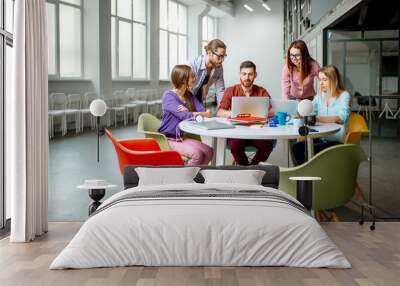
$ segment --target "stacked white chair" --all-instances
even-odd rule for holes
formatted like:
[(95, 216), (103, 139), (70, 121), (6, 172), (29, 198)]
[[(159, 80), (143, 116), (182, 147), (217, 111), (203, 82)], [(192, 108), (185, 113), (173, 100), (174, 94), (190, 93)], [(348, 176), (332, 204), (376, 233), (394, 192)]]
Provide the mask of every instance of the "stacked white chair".
[(68, 97), (68, 102), (66, 111), (67, 121), (70, 114), (74, 117), (75, 130), (77, 134), (81, 131), (81, 112), (82, 98), (80, 94), (69, 94)]
[(140, 90), (136, 89), (135, 92), (135, 100), (139, 103), (143, 103), (142, 112), (149, 113), (148, 98), (147, 92), (145, 90), (141, 89)]
[(161, 102), (161, 97), (158, 93), (158, 89), (149, 89), (142, 91), (147, 95), (148, 101), (147, 100), (148, 107), (148, 112), (153, 115), (157, 117), (160, 117), (161, 113), (161, 106), (162, 100)]
[(125, 105), (124, 107), (124, 92), (121, 90), (116, 90), (118, 91), (114, 91), (111, 102), (110, 109), (114, 111), (114, 122), (115, 126), (117, 126), (118, 118), (118, 114), (122, 114), (123, 116), (124, 126), (125, 124), (126, 127), (128, 118), (127, 113), (127, 109)]
[(137, 90), (134, 88), (128, 88), (125, 93), (127, 94), (125, 95), (129, 98), (129, 102), (136, 105), (136, 110), (135, 108), (136, 113), (134, 115), (134, 122), (136, 122), (136, 120), (141, 113), (147, 112), (147, 101), (140, 98), (139, 97)]
[[(105, 101), (107, 108), (106, 115), (105, 113), (106, 123), (107, 127), (110, 127), (112, 122), (111, 121), (112, 113), (113, 111), (115, 115), (115, 112), (113, 108), (113, 99), (111, 98), (105, 99), (103, 95), (103, 100)], [(115, 125), (116, 127), (116, 124)]]
[(94, 99), (98, 98), (97, 94), (93, 92), (86, 92), (83, 97), (82, 103), (81, 114), (81, 130), (85, 129), (84, 128), (85, 120), (85, 116), (89, 116), (90, 120), (90, 126), (92, 130), (95, 129), (95, 119), (93, 115), (91, 113), (89, 108), (90, 104)]
[(67, 121), (66, 114), (67, 102), (67, 98), (65, 94), (63, 93), (51, 93), (49, 99), (49, 108), (48, 112), (49, 118), (49, 128), (50, 128), (49, 132), (50, 138), (54, 138), (54, 119), (58, 117), (61, 118), (61, 132), (63, 137), (67, 132)]
[(126, 109), (126, 121), (129, 122), (130, 114), (132, 114), (133, 122), (134, 122), (137, 120), (138, 116), (138, 106), (137, 104), (130, 101), (130, 98), (127, 93), (122, 91), (118, 91), (118, 94), (114, 97), (117, 98), (118, 98), (119, 105), (124, 106)]

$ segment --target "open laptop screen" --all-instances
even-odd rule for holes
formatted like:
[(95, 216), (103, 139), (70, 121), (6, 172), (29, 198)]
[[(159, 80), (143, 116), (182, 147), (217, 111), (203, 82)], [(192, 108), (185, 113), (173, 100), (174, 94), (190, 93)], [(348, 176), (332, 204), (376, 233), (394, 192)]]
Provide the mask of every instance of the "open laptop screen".
[(295, 100), (288, 100), (272, 99), (272, 108), (274, 112), (274, 113), (281, 112), (285, 112), (291, 115), (295, 114), (297, 110), (297, 108), (298, 102)]
[(251, 97), (243, 96), (233, 96), (232, 99), (231, 113), (231, 117), (236, 117), (242, 114), (248, 114), (255, 117), (262, 117), (266, 118), (268, 114), (269, 104), (269, 97), (263, 96), (255, 96)]

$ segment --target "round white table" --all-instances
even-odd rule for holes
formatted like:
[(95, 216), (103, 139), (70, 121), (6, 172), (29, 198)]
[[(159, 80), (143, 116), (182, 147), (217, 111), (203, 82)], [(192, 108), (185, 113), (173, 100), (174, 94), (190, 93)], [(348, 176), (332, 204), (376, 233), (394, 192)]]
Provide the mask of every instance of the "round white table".
[[(242, 139), (270, 139), (285, 140), (288, 152), (289, 147), (288, 140), (291, 139), (296, 139), (301, 137), (298, 132), (298, 127), (294, 127), (293, 125), (287, 125), (274, 127), (264, 126), (261, 127), (257, 126), (251, 126), (235, 125), (235, 128), (229, 129), (208, 130), (197, 127), (190, 121), (182, 121), (179, 125), (179, 127), (182, 131), (203, 136), (211, 137), (214, 150), (214, 157), (212, 163), (214, 165), (225, 165), (225, 158), (226, 142), (227, 138)], [(310, 159), (313, 155), (313, 138), (322, 137), (333, 134), (340, 130), (341, 125), (335, 124), (317, 124), (319, 125), (309, 127), (316, 130), (319, 132), (311, 132), (307, 136), (308, 156)], [(230, 122), (224, 118), (212, 118), (206, 120), (217, 120), (225, 123)]]

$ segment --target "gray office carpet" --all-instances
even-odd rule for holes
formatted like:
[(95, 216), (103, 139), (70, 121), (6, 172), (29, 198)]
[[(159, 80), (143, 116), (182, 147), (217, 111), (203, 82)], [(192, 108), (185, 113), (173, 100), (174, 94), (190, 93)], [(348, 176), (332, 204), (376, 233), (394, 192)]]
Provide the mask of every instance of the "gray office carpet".
[[(105, 179), (118, 186), (116, 188), (107, 190), (106, 197), (122, 190), (122, 177), (119, 170), (117, 158), (113, 147), (109, 139), (105, 136), (100, 138), (100, 163), (96, 159), (96, 134), (91, 129), (77, 135), (70, 131), (68, 136), (59, 136), (50, 141), (49, 174), (49, 221), (84, 221), (87, 217), (87, 207), (91, 202), (86, 191), (75, 188), (86, 179)], [(373, 202), (378, 207), (378, 216), (393, 217), (400, 217), (400, 139), (373, 137)], [(341, 208), (336, 211), (342, 221), (356, 221), (359, 217), (359, 206), (350, 203), (345, 207)], [(287, 154), (279, 142), (267, 162), (284, 166), (287, 166)], [(142, 138), (141, 134), (137, 133), (135, 125), (111, 129), (115, 136), (119, 138)], [(369, 175), (368, 161), (361, 165), (359, 172), (359, 183), (368, 199)], [(368, 154), (368, 139), (364, 138), (362, 144), (364, 149)], [(227, 162), (232, 162), (232, 158), (227, 151)]]

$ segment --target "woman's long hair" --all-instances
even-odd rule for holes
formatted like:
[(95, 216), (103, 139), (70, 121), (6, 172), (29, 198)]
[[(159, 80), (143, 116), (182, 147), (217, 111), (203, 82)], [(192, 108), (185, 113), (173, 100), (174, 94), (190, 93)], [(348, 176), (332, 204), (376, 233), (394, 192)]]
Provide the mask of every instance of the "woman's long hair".
[(329, 79), (328, 94), (335, 97), (339, 96), (342, 92), (346, 90), (342, 82), (341, 77), (338, 70), (335, 66), (331, 65), (327, 65), (329, 66), (322, 67), (318, 72), (322, 73)]
[(290, 50), (293, 48), (299, 49), (301, 54), (300, 74), (301, 84), (303, 84), (304, 79), (310, 74), (311, 70), (311, 63), (316, 60), (314, 60), (310, 55), (307, 46), (305, 42), (301, 40), (294, 40), (289, 46), (286, 53), (286, 64), (289, 71), (292, 72), (293, 68), (297, 68), (296, 67), (292, 62), (290, 58)]
[(189, 106), (190, 111), (196, 111), (194, 106), (193, 97), (190, 92), (188, 87), (188, 83), (190, 78), (193, 74), (193, 73), (190, 66), (186, 65), (175, 65), (171, 72), (171, 80), (172, 84), (175, 89), (178, 89), (185, 85), (186, 85), (186, 89), (184, 95), (184, 99), (185, 103)]

